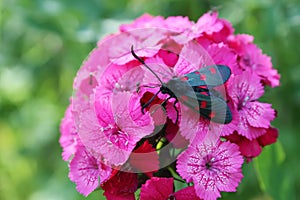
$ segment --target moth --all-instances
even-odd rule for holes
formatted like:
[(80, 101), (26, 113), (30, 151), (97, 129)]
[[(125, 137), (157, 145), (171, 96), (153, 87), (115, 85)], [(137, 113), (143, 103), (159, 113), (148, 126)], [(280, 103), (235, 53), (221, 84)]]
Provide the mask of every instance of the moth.
[(143, 59), (136, 55), (133, 49), (133, 46), (131, 46), (131, 54), (152, 73), (159, 80), (160, 84), (160, 88), (147, 102), (142, 105), (142, 114), (144, 111), (160, 93), (169, 95), (169, 97), (164, 100), (164, 103), (173, 98), (175, 99), (174, 103), (174, 107), (177, 113), (177, 120), (178, 118), (179, 112), (175, 105), (179, 102), (181, 102), (186, 106), (198, 113), (205, 118), (217, 123), (226, 124), (230, 123), (232, 120), (232, 114), (226, 102), (222, 96), (214, 87), (222, 85), (227, 82), (231, 75), (231, 71), (229, 67), (224, 65), (217, 65), (207, 66), (200, 69), (184, 75), (179, 77), (174, 77), (165, 83), (161, 80), (157, 74), (145, 63)]

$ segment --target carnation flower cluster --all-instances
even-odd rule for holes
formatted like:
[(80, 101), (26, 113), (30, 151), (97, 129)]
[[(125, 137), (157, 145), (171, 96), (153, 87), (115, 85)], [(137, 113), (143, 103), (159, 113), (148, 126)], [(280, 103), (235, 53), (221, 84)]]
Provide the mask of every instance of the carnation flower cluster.
[[(60, 126), (61, 133), (60, 142), (63, 149), (62, 158), (69, 163), (69, 177), (76, 185), (76, 189), (82, 194), (86, 196), (98, 188), (102, 188), (107, 199), (112, 200), (131, 200), (136, 198), (135, 193), (140, 190), (139, 200), (187, 199), (191, 200), (196, 199), (212, 200), (221, 197), (220, 192), (235, 192), (243, 177), (242, 165), (260, 154), (264, 146), (275, 143), (279, 132), (269, 123), (276, 118), (276, 112), (269, 103), (262, 102), (258, 99), (263, 96), (265, 87), (279, 87), (279, 74), (272, 66), (270, 57), (262, 53), (262, 50), (253, 43), (253, 36), (244, 34), (235, 34), (232, 25), (224, 19), (218, 18), (217, 12), (209, 12), (200, 17), (196, 23), (183, 16), (164, 18), (160, 16), (156, 17), (146, 14), (137, 19), (133, 23), (121, 25), (118, 33), (110, 35), (101, 40), (82, 65), (74, 81), (74, 94)], [(231, 74), (227, 81), (212, 90), (217, 91), (218, 98), (225, 101), (233, 119), (228, 123), (215, 123), (181, 102), (175, 103), (181, 97), (169, 98), (170, 94), (157, 93), (162, 85), (159, 79), (166, 83), (175, 77), (181, 77), (205, 66), (224, 65), (230, 68)], [(186, 182), (186, 187), (176, 188), (174, 181)], [(130, 47), (135, 53), (145, 64), (134, 57)], [(205, 101), (197, 101), (197, 103), (210, 103)], [(146, 64), (153, 72), (147, 69)]]

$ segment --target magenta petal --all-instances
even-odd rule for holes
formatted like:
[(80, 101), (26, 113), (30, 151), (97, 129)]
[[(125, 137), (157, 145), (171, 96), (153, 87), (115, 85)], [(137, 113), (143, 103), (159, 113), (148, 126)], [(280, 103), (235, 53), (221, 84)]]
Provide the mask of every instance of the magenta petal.
[(166, 50), (161, 49), (158, 53), (158, 55), (162, 58), (164, 62), (167, 66), (172, 67), (175, 65), (178, 60), (178, 55), (173, 52), (170, 52)]
[(228, 91), (229, 95), (232, 99), (236, 105), (236, 106), (239, 110), (246, 106), (248, 102), (255, 100), (256, 100), (262, 96), (264, 92), (264, 88), (260, 81), (260, 78), (256, 75), (250, 71), (246, 71), (241, 74), (230, 78), (228, 82)]
[[(156, 56), (157, 57), (149, 58), (145, 59), (145, 63), (154, 71), (163, 82), (167, 82), (168, 81), (175, 75), (173, 71), (164, 63), (163, 58)], [(144, 72), (145, 73), (143, 83), (143, 85), (146, 85), (150, 83), (153, 84), (160, 84), (159, 80), (147, 69), (146, 70), (144, 66), (143, 68)]]
[(246, 138), (251, 139), (249, 140), (255, 139), (262, 135), (266, 132), (266, 129), (264, 128), (259, 128), (250, 126), (247, 119), (247, 115), (242, 113), (240, 117), (240, 122), (237, 128), (237, 130), (238, 134), (239, 134), (246, 137)]
[(179, 58), (175, 66), (174, 65), (174, 70), (177, 74), (178, 75), (183, 75), (192, 72), (201, 68), (201, 67), (210, 65), (214, 64), (213, 60), (212, 59), (208, 53), (200, 44), (195, 41), (191, 41), (189, 42), (183, 46), (182, 50), (180, 53)]
[(132, 167), (140, 172), (145, 173), (154, 172), (158, 170), (159, 168), (159, 159), (158, 155), (156, 151), (148, 141), (146, 141), (140, 146), (136, 149), (135, 148), (134, 152), (130, 155), (129, 162)]
[(70, 179), (76, 183), (76, 189), (82, 194), (86, 196), (88, 195), (98, 187), (103, 182), (108, 179), (110, 175), (112, 170), (107, 166), (101, 163), (94, 157), (90, 154), (89, 154), (85, 148), (81, 146), (77, 150), (74, 157), (70, 163), (70, 171), (69, 175)]
[[(92, 110), (85, 110), (81, 115), (81, 123), (79, 126), (79, 131), (78, 133), (83, 144), (92, 152), (93, 152), (94, 156), (98, 157), (103, 155), (104, 157), (109, 163), (117, 165), (120, 164), (125, 163), (129, 156), (131, 151), (127, 151), (120, 148), (111, 142), (107, 136), (112, 132), (112, 129), (104, 130), (100, 130), (104, 128), (98, 125), (98, 121), (95, 114)], [(109, 154), (106, 152), (110, 152)]]
[(107, 200), (135, 200), (135, 198), (134, 194), (137, 189), (138, 183), (138, 179), (137, 174), (124, 172), (119, 171), (119, 172), (112, 177), (106, 182), (104, 183), (102, 187), (104, 191), (104, 194), (107, 198)]
[(278, 129), (271, 127), (267, 129), (266, 133), (258, 138), (258, 141), (260, 145), (264, 147), (264, 146), (269, 145), (276, 142), (278, 137)]
[(225, 65), (231, 68), (231, 70), (235, 73), (237, 73), (238, 64), (237, 63), (237, 54), (231, 49), (226, 45), (223, 43), (220, 43), (216, 44), (212, 44), (208, 46), (207, 50), (212, 59), (214, 63), (210, 63), (213, 64), (220, 64)]
[(191, 186), (184, 188), (174, 193), (173, 196), (174, 196), (176, 200), (201, 200), (196, 194), (194, 187), (195, 186)]
[(219, 21), (218, 17), (218, 13), (216, 12), (212, 12), (214, 13), (206, 13), (202, 16), (199, 19), (195, 25), (194, 29), (198, 28), (197, 29), (197, 30), (199, 33), (204, 32), (210, 35), (215, 32), (219, 32), (223, 27), (223, 24)]
[(192, 180), (198, 197), (205, 199), (215, 199), (220, 197), (220, 191), (230, 191), (228, 192), (236, 191), (236, 189), (243, 176), (241, 171), (241, 167), (244, 161), (242, 156), (241, 156), (237, 145), (229, 142), (221, 142), (216, 134), (208, 133), (203, 140), (195, 138), (191, 146), (186, 151), (179, 155), (177, 165), (177, 170), (180, 175), (189, 182)]
[(173, 178), (164, 178), (152, 177), (152, 178), (146, 181), (146, 183), (142, 185), (141, 190), (140, 196), (140, 200), (166, 200), (171, 193), (173, 193)]
[(240, 151), (242, 155), (248, 158), (252, 158), (257, 156), (261, 153), (262, 149), (257, 140), (253, 140), (243, 139), (242, 141), (237, 144), (240, 146)]
[[(96, 157), (100, 155), (104, 157), (110, 164), (119, 165), (125, 163), (136, 144), (141, 138), (151, 133), (154, 128), (153, 122), (148, 114), (144, 115), (140, 112), (141, 108), (138, 103), (138, 99), (136, 95), (133, 95), (129, 92), (116, 92), (112, 97), (102, 96), (95, 99), (99, 102), (95, 105), (98, 112), (98, 121), (96, 117), (94, 110), (90, 109), (82, 112), (80, 117), (79, 132), (80, 139), (83, 143)], [(98, 107), (97, 105), (102, 105)]]
[(65, 115), (61, 123), (60, 128), (61, 135), (59, 141), (60, 144), (63, 149), (63, 151), (62, 156), (65, 161), (69, 160), (72, 155), (76, 152), (77, 138), (77, 133), (72, 112), (72, 103), (67, 109), (65, 113)]
[(94, 109), (97, 116), (98, 122), (100, 126), (105, 127), (109, 125), (114, 123), (111, 106), (111, 95), (109, 94), (104, 94), (104, 95), (100, 92), (103, 92), (105, 89), (101, 87), (96, 87), (94, 96), (91, 101), (93, 102), (95, 109)]
[(263, 82), (273, 87), (279, 86), (280, 75), (278, 74), (277, 70), (273, 69), (272, 66), (271, 58), (261, 52), (263, 51), (254, 44), (249, 44), (244, 46), (244, 51), (241, 55), (240, 64), (244, 69), (250, 68), (253, 72), (260, 76)]
[(129, 24), (122, 24), (120, 27), (120, 31), (125, 32), (129, 32), (138, 29), (150, 27), (164, 27), (165, 24), (164, 19), (162, 16), (157, 16), (155, 17), (147, 13), (143, 15), (136, 19), (133, 23)]
[(167, 18), (166, 17), (165, 22), (166, 28), (171, 31), (176, 32), (182, 32), (190, 28), (193, 24), (188, 18), (189, 17), (175, 16), (171, 16)]
[(247, 120), (250, 125), (254, 127), (267, 128), (270, 126), (270, 121), (272, 121), (275, 117), (275, 111), (271, 108), (271, 104), (256, 102), (249, 102), (245, 111), (245, 115), (247, 116)]
[[(201, 199), (208, 200), (215, 200), (220, 197), (221, 197), (220, 191), (215, 187), (211, 187), (207, 188), (206, 186), (197, 184), (197, 185), (194, 186), (194, 187), (196, 191), (197, 197), (198, 195)], [(212, 180), (211, 179), (207, 179), (205, 183), (208, 184), (212, 184)]]

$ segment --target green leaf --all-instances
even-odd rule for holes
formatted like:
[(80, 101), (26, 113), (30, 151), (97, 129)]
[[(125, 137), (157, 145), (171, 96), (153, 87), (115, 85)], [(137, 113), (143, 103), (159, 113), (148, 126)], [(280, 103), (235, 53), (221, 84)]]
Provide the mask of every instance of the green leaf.
[(277, 144), (265, 147), (262, 153), (258, 158), (254, 159), (254, 165), (257, 173), (260, 186), (261, 190), (269, 195), (274, 199), (283, 200), (287, 199), (291, 200), (296, 198), (294, 194), (293, 189), (291, 182), (292, 182), (292, 178), (288, 172), (288, 170), (285, 170), (284, 165), (285, 157), (285, 153), (280, 142), (275, 143)]

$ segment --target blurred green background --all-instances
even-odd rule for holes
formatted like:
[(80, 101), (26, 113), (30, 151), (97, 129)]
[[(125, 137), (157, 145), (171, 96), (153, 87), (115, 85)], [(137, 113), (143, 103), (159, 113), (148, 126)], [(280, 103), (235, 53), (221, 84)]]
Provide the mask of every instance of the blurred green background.
[(274, 67), (278, 69), (282, 77), (280, 87), (273, 89), (268, 88), (263, 100), (272, 103), (274, 108), (278, 109), (278, 117), (272, 124), (280, 129), (280, 142), (265, 149), (261, 157), (248, 165), (244, 166), (245, 177), (236, 194), (224, 194), (224, 199), (295, 199), (300, 198), (300, 172), (299, 168), (300, 136), (300, 88), (300, 0), (234, 0), (230, 1), (218, 0), (213, 1), (195, 0), (127, 0), (91, 0), (87, 1), (71, 0), (1, 0), (0, 5), (0, 124), (0, 200), (30, 200), (101, 199), (102, 191), (97, 191), (86, 198), (76, 192), (75, 186), (68, 178), (68, 169), (67, 164), (61, 160), (61, 149), (58, 143), (59, 133), (59, 123), (69, 102), (69, 98), (72, 94), (72, 82), (81, 64), (91, 50), (96, 46), (96, 42), (106, 34), (116, 32), (120, 24), (130, 21), (146, 12), (155, 15), (162, 15), (166, 17), (172, 15), (185, 15), (195, 21), (205, 12), (213, 8), (218, 8), (221, 17), (230, 20), (238, 33), (247, 33), (255, 36), (255, 42), (262, 48), (264, 52), (272, 57)]

